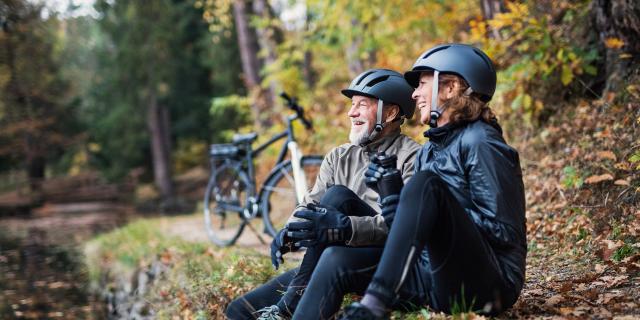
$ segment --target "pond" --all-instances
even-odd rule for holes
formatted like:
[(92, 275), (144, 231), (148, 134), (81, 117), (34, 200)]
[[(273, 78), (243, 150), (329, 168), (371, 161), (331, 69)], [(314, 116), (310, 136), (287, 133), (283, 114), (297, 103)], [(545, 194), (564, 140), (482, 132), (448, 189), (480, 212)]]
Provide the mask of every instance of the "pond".
[(82, 246), (84, 242), (99, 233), (110, 230), (130, 220), (133, 216), (127, 208), (101, 205), (92, 207), (80, 207), (91, 211), (79, 210), (78, 206), (60, 207), (55, 210), (50, 210), (24, 218), (0, 218), (0, 319), (102, 319), (107, 318), (106, 305), (102, 299), (90, 293), (88, 275), (83, 259)]

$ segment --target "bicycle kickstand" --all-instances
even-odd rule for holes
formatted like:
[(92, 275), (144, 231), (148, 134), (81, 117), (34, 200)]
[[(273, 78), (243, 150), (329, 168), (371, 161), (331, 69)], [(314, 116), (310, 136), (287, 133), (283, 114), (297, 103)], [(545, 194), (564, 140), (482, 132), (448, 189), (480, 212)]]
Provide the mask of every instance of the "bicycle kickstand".
[(262, 237), (258, 231), (249, 223), (247, 223), (247, 225), (252, 232), (256, 235), (261, 243), (261, 244), (266, 245), (267, 243)]

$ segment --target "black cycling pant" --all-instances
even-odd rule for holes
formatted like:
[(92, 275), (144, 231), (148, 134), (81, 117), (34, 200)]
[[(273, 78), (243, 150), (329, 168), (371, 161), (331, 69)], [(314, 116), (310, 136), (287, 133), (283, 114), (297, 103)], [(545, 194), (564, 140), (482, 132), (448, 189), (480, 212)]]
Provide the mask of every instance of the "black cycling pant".
[(445, 182), (437, 176), (419, 171), (407, 184), (402, 191), (398, 208), (384, 249), (367, 248), (332, 247), (325, 249), (294, 315), (294, 319), (328, 319), (336, 314), (346, 293), (369, 293), (383, 301), (388, 307), (409, 309), (427, 305), (436, 310), (449, 312), (453, 309), (480, 311), (496, 313), (511, 306), (517, 298), (520, 289), (508, 283), (503, 275), (493, 248), (465, 211), (458, 203)]
[[(227, 308), (227, 317), (231, 319), (256, 319), (256, 311), (266, 306), (277, 305), (285, 312), (290, 314), (294, 312), (299, 301), (311, 277), (322, 254), (326, 247), (321, 245), (307, 248), (299, 268), (289, 271), (281, 275), (243, 296), (233, 301)], [(354, 216), (373, 216), (378, 213), (352, 191), (343, 185), (336, 185), (328, 188), (320, 201), (320, 205), (332, 206), (344, 214)]]

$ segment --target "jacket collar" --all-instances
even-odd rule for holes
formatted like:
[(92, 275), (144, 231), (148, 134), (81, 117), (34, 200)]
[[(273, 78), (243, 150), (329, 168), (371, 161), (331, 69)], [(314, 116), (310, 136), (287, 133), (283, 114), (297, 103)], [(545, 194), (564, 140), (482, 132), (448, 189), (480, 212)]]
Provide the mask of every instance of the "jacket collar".
[(386, 151), (396, 140), (401, 133), (400, 127), (399, 128), (389, 133), (383, 137), (363, 147), (364, 151), (368, 153)]
[(442, 127), (431, 128), (423, 133), (424, 137), (429, 138), (429, 141), (439, 144), (441, 144), (447, 140), (447, 138), (457, 131), (458, 128), (465, 126), (469, 122), (462, 122), (452, 123), (448, 123)]
[[(462, 121), (455, 123), (449, 123), (441, 127), (431, 128), (423, 133), (424, 137), (427, 137), (431, 141), (435, 143), (440, 144), (446, 143), (448, 138), (454, 136), (459, 131), (458, 129), (479, 121), (484, 121), (480, 119), (477, 119), (473, 121)], [(502, 129), (495, 118), (491, 122), (487, 123), (495, 129), (502, 135)]]

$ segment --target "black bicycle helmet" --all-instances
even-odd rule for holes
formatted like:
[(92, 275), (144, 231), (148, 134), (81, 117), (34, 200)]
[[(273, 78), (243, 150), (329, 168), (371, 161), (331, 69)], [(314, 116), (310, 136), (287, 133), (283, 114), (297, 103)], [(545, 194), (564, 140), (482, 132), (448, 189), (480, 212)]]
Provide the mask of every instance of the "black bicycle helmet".
[(437, 106), (438, 78), (438, 73), (446, 73), (458, 75), (466, 81), (469, 87), (465, 92), (466, 96), (472, 93), (477, 93), (483, 101), (487, 102), (491, 100), (496, 88), (496, 72), (490, 58), (481, 50), (469, 45), (452, 43), (437, 46), (422, 54), (417, 60), (410, 71), (405, 72), (404, 77), (409, 84), (414, 87), (418, 87), (420, 74), (425, 71), (434, 71), (434, 82), (431, 109), (431, 117), (430, 126), (435, 127), (437, 120), (442, 112), (441, 108)]
[(375, 140), (386, 124), (382, 122), (382, 116), (383, 106), (385, 103), (399, 105), (401, 116), (391, 122), (401, 121), (405, 118), (411, 118), (415, 110), (415, 102), (411, 97), (413, 90), (407, 83), (401, 74), (395, 71), (386, 69), (371, 69), (362, 73), (352, 80), (348, 88), (341, 91), (341, 93), (351, 99), (355, 95), (361, 95), (370, 97), (378, 100), (378, 105), (376, 117), (376, 123), (365, 142), (361, 144), (363, 146)]
[(381, 100), (385, 103), (398, 105), (404, 117), (408, 119), (413, 116), (415, 109), (415, 102), (411, 97), (413, 90), (403, 78), (402, 74), (392, 70), (384, 69), (371, 69), (362, 73), (353, 79), (348, 88), (341, 91), (341, 93), (351, 99), (355, 95), (362, 95)]

